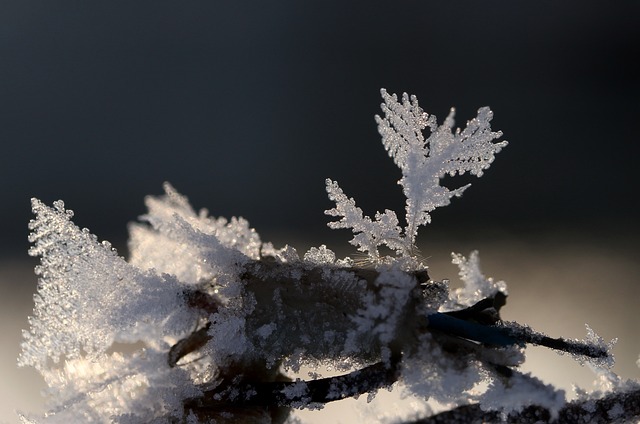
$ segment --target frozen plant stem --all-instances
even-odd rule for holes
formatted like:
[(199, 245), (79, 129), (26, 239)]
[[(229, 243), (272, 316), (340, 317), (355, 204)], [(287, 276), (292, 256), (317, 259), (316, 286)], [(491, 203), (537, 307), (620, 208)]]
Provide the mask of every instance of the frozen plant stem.
[[(515, 372), (507, 364), (498, 362), (499, 355), (486, 355), (485, 349), (530, 343), (541, 345), (564, 352), (602, 360), (608, 356), (607, 350), (585, 343), (551, 338), (519, 326), (510, 326), (500, 321), (499, 310), (506, 302), (506, 295), (500, 292), (469, 307), (449, 312), (433, 312), (425, 316), (421, 306), (443, 295), (444, 286), (430, 281), (426, 270), (408, 273), (415, 283), (412, 298), (403, 306), (406, 310), (394, 333), (398, 336), (390, 344), (392, 359), (375, 363), (345, 375), (306, 382), (268, 381), (234, 381), (235, 372), (217, 388), (187, 402), (185, 408), (195, 410), (200, 417), (208, 412), (234, 408), (295, 406), (301, 403), (326, 403), (369, 392), (393, 384), (399, 376), (398, 367), (402, 354), (417, 349), (421, 334), (431, 331), (446, 355), (470, 355), (507, 379)], [(333, 314), (347, 316), (351, 308), (362, 307), (356, 294), (343, 291), (341, 300), (330, 289), (339, 286), (347, 274), (363, 282), (358, 291), (380, 292), (374, 283), (380, 273), (372, 269), (354, 268), (336, 270), (329, 267), (295, 267), (277, 262), (272, 258), (249, 262), (242, 276), (246, 283), (245, 288), (257, 301), (255, 312), (247, 317), (247, 328), (259, 328), (267, 321), (276, 323), (272, 336), (277, 341), (278, 351), (272, 352), (264, 345), (258, 362), (254, 356), (252, 366), (265, 366), (267, 356), (290, 356), (293, 352), (284, 353), (280, 349), (299, 337), (287, 322), (296, 321), (310, 339), (318, 340), (327, 328), (327, 309)], [(169, 353), (169, 366), (176, 366), (181, 357), (194, 353), (209, 340), (209, 323), (173, 346)], [(199, 291), (184, 293), (192, 305), (204, 311), (216, 311), (220, 306), (215, 299)], [(292, 307), (282, 309), (277, 317), (266, 315), (262, 305), (268, 305), (275, 294), (285, 292), (283, 302)], [(366, 350), (367, 356), (358, 359), (365, 361), (381, 357), (382, 346), (371, 346)], [(308, 350), (319, 359), (329, 358), (337, 353), (330, 351)], [(296, 396), (285, 396), (287, 390), (304, 383), (304, 390)], [(259, 375), (282, 379), (275, 368)], [(348, 322), (344, 328), (331, 327), (332, 331), (348, 332)], [(296, 275), (296, 280), (291, 282), (290, 275)], [(233, 395), (239, 392), (248, 394), (244, 396)], [(307, 323), (300, 323), (301, 317)]]
[[(295, 341), (304, 334), (317, 341), (329, 327), (330, 314), (347, 317), (352, 309), (363, 308), (362, 293), (369, 292), (373, 296), (379, 296), (381, 289), (374, 284), (380, 272), (371, 269), (354, 267), (347, 269), (337, 269), (329, 267), (300, 267), (279, 263), (272, 258), (268, 257), (247, 263), (242, 277), (248, 295), (256, 300), (255, 311), (246, 317), (248, 328), (260, 328), (267, 323), (274, 323), (270, 336), (279, 341), (276, 346), (289, 345), (288, 340)], [(434, 331), (489, 346), (505, 346), (531, 344), (543, 346), (574, 355), (605, 360), (610, 355), (606, 349), (583, 342), (549, 337), (529, 328), (502, 322), (499, 317), (500, 308), (506, 304), (506, 295), (499, 291), (492, 297), (483, 299), (469, 307), (453, 311), (425, 313), (424, 304), (436, 301), (438, 297), (446, 295), (445, 287), (441, 284), (430, 281), (426, 270), (406, 273), (414, 282), (411, 296), (403, 307), (402, 320), (398, 322), (394, 333), (402, 338), (394, 341), (399, 353), (418, 340), (418, 335), (427, 331)], [(177, 343), (169, 351), (169, 366), (176, 366), (180, 359), (204, 346), (210, 338), (208, 331), (211, 323), (207, 323), (202, 327)], [(214, 298), (199, 290), (192, 291), (186, 290), (184, 295), (189, 305), (208, 313), (216, 311), (222, 306)], [(274, 316), (269, 305), (275, 296), (280, 296), (281, 301), (288, 306), (283, 308)], [(342, 331), (346, 334), (352, 324), (346, 320), (340, 325), (330, 327), (333, 332)], [(346, 290), (344, 283), (346, 278), (361, 282), (355, 291)], [(325, 352), (318, 348), (314, 354), (318, 360), (337, 354), (329, 349)], [(371, 346), (369, 351), (380, 355), (381, 346)], [(271, 354), (267, 345), (262, 351), (265, 357)], [(294, 329), (285, 324), (294, 321), (298, 323)], [(276, 355), (284, 355), (279, 350)], [(294, 354), (290, 352), (283, 356)], [(290, 276), (295, 275), (294, 281)]]
[[(268, 408), (273, 407), (291, 406), (302, 403), (323, 404), (372, 392), (384, 387), (389, 387), (397, 380), (398, 366), (401, 357), (397, 356), (386, 362), (379, 362), (344, 375), (307, 381), (244, 382), (237, 385), (241, 392), (248, 394), (243, 397), (233, 396), (234, 390), (218, 388), (209, 392), (205, 391), (201, 397), (185, 402), (185, 408), (197, 411), (199, 415), (210, 413), (215, 410), (218, 412), (233, 407), (241, 408), (256, 407)], [(291, 396), (286, 393), (299, 386), (303, 386), (303, 390), (296, 390), (300, 393)]]
[[(430, 222), (432, 210), (446, 205), (469, 186), (450, 189), (441, 185), (442, 178), (468, 173), (480, 177), (506, 143), (491, 129), (492, 111), (482, 107), (463, 129), (454, 129), (453, 110), (442, 124), (421, 109), (416, 98), (405, 94), (399, 98), (382, 90), (382, 116), (375, 117), (384, 147), (401, 171), (400, 184), (406, 197), (404, 222), (390, 209), (367, 217), (333, 180), (327, 180), (327, 193), (336, 206), (325, 213), (335, 218), (328, 226), (353, 231), (352, 244), (367, 257), (359, 264), (348, 258), (338, 259), (324, 244), (301, 255), (289, 245), (279, 249), (263, 241), (244, 218), (212, 218), (205, 209), (196, 213), (184, 196), (165, 183), (165, 195), (146, 197), (147, 214), (130, 226), (130, 259), (120, 258), (112, 247), (70, 221), (73, 215), (60, 200), (50, 207), (34, 198), (31, 205), (36, 218), (30, 222), (30, 254), (41, 258), (34, 312), (25, 335), (18, 364), (37, 368), (49, 386), (47, 415), (22, 417), (25, 423), (249, 423), (283, 423), (294, 408), (319, 408), (326, 403), (367, 393), (371, 398), (380, 387), (398, 387), (426, 405), (427, 398), (452, 407), (451, 415), (435, 415), (432, 420), (514, 419), (570, 422), (572, 417), (607, 417), (621, 422), (638, 416), (638, 384), (621, 380), (608, 369), (613, 364), (612, 347), (588, 328), (585, 341), (552, 338), (522, 325), (502, 321), (499, 314), (507, 299), (506, 283), (483, 276), (476, 251), (467, 258), (455, 253), (451, 261), (459, 267), (464, 288), (449, 291), (448, 281), (432, 281), (415, 245), (418, 228)], [(589, 362), (599, 374), (605, 391), (585, 392), (577, 403), (567, 404), (563, 392), (519, 371), (526, 344), (537, 344), (570, 354), (581, 363)], [(315, 375), (299, 377), (302, 366), (313, 369)], [(319, 374), (329, 368), (338, 375), (328, 378)], [(390, 249), (392, 255), (383, 255), (380, 246)]]
[[(508, 414), (507, 421), (511, 423), (529, 424), (544, 423), (562, 424), (577, 423), (604, 424), (615, 422), (631, 422), (632, 419), (640, 417), (640, 388), (626, 392), (617, 392), (611, 393), (599, 399), (577, 400), (568, 403), (560, 409), (555, 417), (552, 412), (545, 408), (534, 405), (528, 406), (521, 411)], [(500, 422), (505, 418), (495, 411), (486, 411), (478, 404), (460, 406), (454, 409), (426, 418), (411, 422), (411, 424), (465, 424), (473, 422)], [(617, 411), (617, 414), (612, 414), (611, 411)]]

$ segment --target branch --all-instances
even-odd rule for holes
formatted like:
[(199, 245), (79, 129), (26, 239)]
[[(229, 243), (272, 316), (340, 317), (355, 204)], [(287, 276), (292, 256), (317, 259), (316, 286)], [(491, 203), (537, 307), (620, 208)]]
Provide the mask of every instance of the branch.
[[(325, 331), (330, 330), (334, 332), (337, 340), (343, 340), (354, 325), (349, 316), (364, 306), (362, 297), (368, 293), (379, 297), (381, 288), (374, 283), (381, 273), (373, 269), (359, 267), (347, 268), (280, 263), (269, 257), (252, 261), (245, 263), (241, 278), (244, 283), (245, 297), (255, 299), (256, 305), (251, 314), (246, 317), (246, 335), (254, 345), (259, 346), (264, 356), (283, 358), (294, 353), (295, 349), (304, 347), (306, 354), (317, 359), (334, 358), (337, 353), (335, 344), (323, 341)], [(447, 296), (443, 285), (429, 281), (429, 275), (425, 269), (408, 273), (414, 278), (413, 298), (405, 306), (407, 321), (398, 324), (398, 334), (415, 327), (423, 321), (416, 320), (415, 305), (424, 301), (426, 295), (433, 297)], [(206, 328), (202, 328), (176, 343), (169, 351), (168, 362), (172, 368), (185, 356), (202, 348), (210, 339)], [(183, 294), (187, 306), (201, 311), (203, 319), (207, 320), (223, 306), (211, 295), (206, 292), (211, 289), (205, 286), (197, 289), (185, 290)], [(371, 363), (377, 361), (381, 347), (375, 339), (364, 352), (352, 352), (361, 362)], [(257, 334), (257, 329), (272, 324), (275, 330), (270, 334), (268, 345)], [(301, 345), (305, 339), (314, 341), (305, 345)], [(274, 308), (274, 298), (279, 304)]]
[[(542, 345), (562, 351), (597, 358), (608, 357), (609, 351), (593, 344), (549, 338), (526, 327), (501, 322), (499, 311), (506, 303), (506, 295), (499, 292), (471, 306), (450, 312), (435, 312), (424, 305), (439, 305), (439, 299), (446, 294), (446, 286), (430, 281), (426, 271), (412, 272), (411, 293), (399, 316), (392, 341), (384, 344), (374, 337), (364, 339), (357, 352), (349, 352), (356, 362), (374, 364), (345, 375), (308, 381), (288, 381), (279, 371), (280, 361), (302, 348), (307, 356), (318, 360), (337, 358), (343, 346), (324, 340), (327, 329), (337, 334), (337, 340), (344, 340), (354, 324), (350, 316), (362, 306), (365, 293), (370, 298), (384, 297), (384, 290), (376, 280), (381, 273), (373, 269), (285, 264), (269, 259), (248, 262), (241, 275), (246, 296), (255, 300), (255, 307), (246, 318), (245, 334), (257, 348), (258, 356), (233, 358), (221, 367), (215, 387), (202, 387), (202, 395), (185, 402), (185, 412), (209, 418), (233, 411), (243, 413), (260, 411), (271, 416), (282, 416), (290, 408), (330, 402), (367, 393), (392, 384), (400, 378), (400, 362), (402, 354), (414, 350), (420, 334), (430, 332), (446, 356), (454, 360), (462, 360), (461, 365), (472, 358), (507, 380), (516, 372), (507, 358), (502, 358), (502, 347), (530, 343)], [(215, 323), (215, 315), (221, 306), (214, 296), (207, 294), (207, 287), (184, 293), (186, 304), (203, 312), (204, 326), (178, 342), (169, 351), (167, 360), (170, 367), (180, 366), (180, 359), (204, 348), (211, 339), (209, 330)], [(500, 421), (500, 412), (483, 412), (478, 405), (466, 405), (420, 422), (469, 422), (469, 418)], [(551, 414), (546, 409), (533, 405), (513, 417), (516, 422), (549, 421)], [(618, 401), (629, 401), (631, 405), (621, 404), (626, 414), (638, 399), (638, 392), (609, 401), (605, 397), (597, 403), (606, 412)], [(559, 419), (586, 414), (585, 404), (568, 404), (563, 408)], [(258, 335), (266, 324), (271, 330), (267, 339)], [(382, 361), (384, 351), (391, 352), (390, 360)]]
[[(630, 422), (631, 420), (640, 418), (640, 389), (637, 388), (629, 391), (613, 392), (599, 399), (579, 400), (567, 403), (559, 412), (557, 418), (552, 418), (552, 414), (548, 409), (534, 405), (524, 408), (521, 412), (509, 414), (505, 422), (526, 424), (543, 423), (561, 424), (576, 423), (595, 423)], [(414, 424), (464, 424), (474, 422), (504, 422), (501, 412), (493, 411), (483, 411), (479, 404), (469, 404), (410, 423)]]
[(396, 356), (389, 362), (379, 362), (347, 374), (308, 381), (298, 380), (294, 381), (254, 382), (235, 383), (231, 381), (222, 384), (213, 390), (205, 391), (202, 396), (189, 401), (184, 405), (189, 409), (198, 410), (217, 409), (229, 407), (280, 406), (299, 406), (303, 404), (318, 403), (322, 404), (357, 396), (390, 386), (397, 380), (399, 369), (398, 365), (400, 357)]
[(193, 414), (199, 418), (212, 419), (233, 417), (234, 422), (257, 422), (256, 417), (268, 418), (266, 422), (279, 423), (285, 422), (292, 408), (310, 407), (373, 392), (381, 388), (390, 386), (398, 379), (400, 357), (392, 355), (390, 362), (379, 362), (348, 374), (309, 381), (236, 382), (232, 379), (211, 390), (204, 391), (201, 397), (187, 400), (184, 405), (186, 415)]

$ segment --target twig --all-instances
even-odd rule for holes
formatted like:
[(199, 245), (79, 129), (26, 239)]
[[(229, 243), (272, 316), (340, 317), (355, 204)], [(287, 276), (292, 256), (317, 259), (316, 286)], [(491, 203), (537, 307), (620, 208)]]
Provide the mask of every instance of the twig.
[(224, 382), (213, 390), (204, 391), (202, 396), (185, 402), (185, 410), (192, 412), (199, 416), (212, 417), (222, 412), (231, 411), (271, 410), (292, 407), (301, 407), (314, 404), (322, 404), (373, 392), (381, 388), (391, 386), (398, 378), (400, 357), (395, 355), (387, 362), (379, 362), (348, 374), (308, 381), (239, 382), (233, 381)]
[[(495, 346), (537, 344), (563, 351), (598, 358), (608, 355), (606, 350), (590, 344), (547, 337), (526, 327), (501, 323), (499, 312), (506, 302), (506, 295), (500, 292), (462, 310), (422, 315), (427, 310), (420, 304), (433, 302), (447, 289), (431, 281), (425, 271), (413, 273), (415, 286), (398, 322), (394, 341), (388, 346), (364, 346), (362, 359), (367, 358), (369, 363), (380, 360), (382, 348), (392, 348), (391, 361), (379, 362), (345, 375), (308, 381), (285, 381), (273, 365), (268, 370), (264, 359), (237, 358), (221, 372), (219, 383), (215, 388), (204, 388), (202, 396), (186, 401), (184, 408), (200, 417), (212, 417), (232, 411), (265, 413), (272, 416), (284, 416), (287, 408), (326, 403), (367, 393), (392, 384), (399, 378), (401, 352), (409, 351), (417, 334), (429, 331), (447, 354), (453, 358), (471, 355), (508, 380), (515, 371), (507, 365), (495, 361)], [(319, 342), (305, 346), (311, 356), (317, 358), (334, 355), (331, 346), (322, 346), (322, 336), (314, 337), (315, 332), (325, 329), (317, 323), (334, 322), (333, 330), (346, 334), (351, 324), (347, 314), (359, 308), (363, 291), (369, 291), (378, 297), (380, 288), (374, 283), (379, 273), (373, 269), (357, 268), (308, 267), (279, 263), (274, 260), (264, 259), (246, 264), (242, 276), (246, 290), (257, 301), (254, 310), (247, 318), (247, 334), (263, 351), (280, 358), (286, 357), (303, 335)], [(612, 394), (599, 400), (591, 411), (587, 401), (570, 403), (561, 410), (558, 421), (552, 421), (549, 410), (533, 405), (507, 419), (514, 422), (587, 422), (581, 420), (602, 417), (614, 418), (609, 411), (618, 403), (625, 417), (639, 415), (640, 392)], [(478, 405), (467, 405), (417, 422), (424, 423), (490, 421), (501, 421), (501, 412), (483, 412)], [(205, 326), (176, 343), (169, 351), (168, 362), (172, 368), (185, 356), (204, 347), (211, 338), (208, 332), (211, 325), (207, 320)], [(202, 319), (207, 319), (219, 309), (218, 300), (204, 291), (195, 290), (185, 293), (186, 304), (203, 312)], [(254, 335), (255, 330), (278, 320), (268, 345)], [(274, 300), (281, 303), (276, 315), (272, 306)], [(300, 337), (291, 336), (297, 331)]]
[[(640, 418), (640, 389), (634, 389), (629, 391), (613, 392), (599, 399), (591, 400), (579, 400), (567, 403), (559, 412), (557, 418), (552, 418), (552, 414), (548, 409), (534, 405), (526, 407), (520, 412), (508, 414), (505, 422), (526, 424), (543, 423), (557, 424), (586, 423), (602, 423), (629, 422), (634, 419)], [(414, 424), (455, 424), (504, 422), (501, 413), (496, 411), (483, 411), (479, 404), (469, 404), (410, 423)]]

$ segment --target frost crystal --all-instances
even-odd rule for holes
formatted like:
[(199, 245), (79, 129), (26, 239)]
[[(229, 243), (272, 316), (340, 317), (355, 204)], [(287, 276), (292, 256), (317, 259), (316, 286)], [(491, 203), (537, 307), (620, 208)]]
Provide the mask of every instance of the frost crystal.
[(563, 390), (558, 390), (551, 386), (545, 384), (538, 379), (527, 374), (516, 373), (510, 378), (508, 386), (494, 380), (482, 398), (482, 405), (485, 410), (501, 410), (503, 415), (513, 411), (520, 411), (526, 407), (531, 405), (535, 405), (546, 408), (550, 412), (553, 417), (557, 417), (558, 412), (565, 402), (565, 394)]
[[(150, 225), (131, 224), (131, 260), (127, 262), (106, 242), (101, 243), (86, 229), (81, 230), (70, 221), (73, 215), (60, 200), (50, 208), (34, 198), (31, 206), (36, 217), (30, 224), (31, 255), (41, 257), (41, 263), (36, 269), (39, 279), (33, 316), (29, 320), (31, 330), (25, 331), (18, 365), (35, 367), (43, 376), (49, 387), (49, 412), (45, 422), (91, 421), (96, 422), (145, 422), (160, 417), (182, 417), (184, 399), (200, 394), (197, 384), (207, 382), (205, 369), (214, 359), (219, 367), (231, 356), (243, 354), (249, 347), (244, 332), (244, 317), (252, 303), (240, 301), (241, 286), (237, 274), (242, 264), (258, 256), (261, 243), (257, 234), (242, 218), (230, 220), (209, 218), (205, 210), (196, 214), (185, 198), (166, 183), (164, 197), (147, 197), (148, 214), (142, 218)], [(218, 321), (209, 328), (209, 339), (217, 345), (208, 349), (211, 359), (189, 367), (170, 367), (167, 358), (169, 348), (194, 328), (200, 318), (196, 309), (187, 307), (184, 290), (207, 280), (210, 288), (227, 307), (212, 316)]]
[(606, 352), (606, 355), (604, 355), (600, 358), (593, 359), (588, 357), (586, 358), (576, 355), (576, 360), (582, 363), (586, 360), (598, 368), (608, 369), (614, 366), (615, 360), (614, 356), (612, 352), (613, 346), (617, 343), (617, 339), (614, 339), (607, 343), (603, 338), (596, 333), (589, 325), (585, 324), (587, 332), (587, 337), (584, 343), (589, 346), (591, 346), (591, 352)]
[[(196, 389), (179, 383), (186, 379), (184, 371), (161, 366), (167, 360), (162, 354), (176, 338), (190, 330), (196, 317), (184, 306), (179, 282), (173, 277), (142, 270), (124, 261), (107, 242), (99, 243), (93, 235), (69, 222), (74, 213), (64, 208), (63, 202), (55, 202), (52, 209), (34, 198), (32, 206), (37, 218), (30, 223), (32, 247), (29, 254), (41, 257), (41, 265), (35, 270), (39, 277), (34, 313), (29, 321), (31, 329), (25, 333), (18, 364), (34, 366), (43, 375), (50, 389), (52, 413), (47, 420), (53, 422), (68, 422), (70, 418), (100, 421), (99, 417), (117, 416), (134, 412), (140, 417), (153, 418), (156, 414), (173, 413), (184, 393), (197, 393)], [(115, 343), (132, 344), (137, 342), (146, 346), (130, 356), (108, 351)], [(155, 401), (144, 405), (146, 396)]]
[(334, 263), (336, 259), (335, 253), (329, 249), (324, 245), (322, 245), (318, 248), (312, 247), (304, 256), (304, 261), (311, 264), (322, 265), (330, 265)]
[(452, 253), (452, 263), (459, 267), (459, 275), (461, 279), (465, 284), (464, 288), (456, 290), (454, 294), (455, 295), (457, 304), (469, 306), (485, 298), (494, 296), (498, 291), (507, 294), (506, 283), (501, 281), (495, 282), (492, 278), (488, 278), (484, 276), (480, 269), (480, 265), (478, 251), (472, 251), (468, 259), (460, 254)]
[(20, 364), (34, 366), (41, 371), (47, 368), (49, 359), (57, 363), (63, 354), (67, 360), (86, 356), (88, 360), (96, 358), (115, 342), (130, 343), (141, 341), (154, 348), (159, 348), (163, 337), (174, 337), (188, 330), (192, 323), (192, 316), (181, 306), (180, 285), (174, 277), (145, 272), (124, 261), (107, 242), (100, 243), (86, 230), (82, 230), (69, 221), (73, 212), (65, 210), (62, 202), (55, 202), (55, 208), (51, 208), (34, 199), (31, 205), (37, 218), (30, 223), (31, 232), (30, 241), (35, 244), (30, 251), (30, 255), (42, 257), (41, 265), (37, 268), (39, 290), (35, 298), (34, 316), (30, 319), (31, 331), (25, 334)]
[(196, 213), (189, 204), (187, 199), (175, 191), (171, 185), (164, 183), (166, 195), (158, 197), (150, 196), (144, 199), (149, 212), (140, 218), (151, 225), (131, 224), (129, 246), (131, 253), (130, 263), (141, 268), (174, 275), (183, 283), (194, 284), (204, 280), (216, 280), (222, 285), (226, 285), (225, 279), (233, 279), (237, 270), (237, 265), (260, 256), (260, 239), (257, 233), (249, 227), (248, 222), (241, 218), (233, 218), (230, 222), (223, 218), (210, 218), (205, 210)]
[[(381, 92), (384, 102), (381, 107), (385, 117), (375, 116), (383, 144), (388, 153), (402, 172), (402, 177), (399, 181), (406, 197), (406, 227), (401, 229), (395, 212), (387, 210), (383, 213), (376, 213), (374, 221), (365, 215), (352, 198), (348, 198), (335, 181), (327, 180), (327, 190), (330, 199), (337, 205), (325, 214), (343, 218), (328, 225), (332, 228), (351, 228), (355, 235), (351, 242), (361, 251), (367, 252), (372, 261), (379, 262), (378, 246), (385, 245), (403, 256), (413, 256), (418, 227), (430, 222), (430, 212), (439, 207), (448, 205), (452, 197), (461, 195), (468, 185), (452, 190), (439, 184), (444, 175), (461, 175), (467, 172), (478, 177), (490, 166), (496, 153), (507, 145), (506, 141), (494, 143), (495, 139), (501, 137), (502, 132), (491, 132), (490, 124), (493, 114), (488, 107), (479, 109), (477, 117), (467, 123), (467, 128), (454, 130), (454, 108), (442, 125), (438, 126), (435, 116), (426, 114), (419, 106), (417, 98), (403, 93), (401, 104), (395, 95), (389, 95), (384, 88)], [(430, 136), (426, 140), (423, 132), (429, 126)]]

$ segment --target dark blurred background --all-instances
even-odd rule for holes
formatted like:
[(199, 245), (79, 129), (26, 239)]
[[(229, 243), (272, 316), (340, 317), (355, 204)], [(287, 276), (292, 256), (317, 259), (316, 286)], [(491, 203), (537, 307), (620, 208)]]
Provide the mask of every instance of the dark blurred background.
[[(245, 216), (265, 240), (306, 247), (335, 241), (348, 250), (349, 232), (329, 231), (323, 211), (332, 206), (324, 193), (324, 178), (334, 178), (368, 215), (387, 208), (401, 212), (404, 206), (398, 171), (381, 146), (373, 116), (380, 111), (380, 88), (417, 95), (423, 108), (443, 121), (451, 105), (457, 108), (457, 125), (462, 126), (485, 104), (496, 112), (492, 128), (502, 130), (510, 143), (483, 178), (450, 206), (433, 214), (433, 224), (420, 232), (422, 240), (467, 240), (473, 247), (494, 239), (523, 241), (541, 237), (597, 245), (605, 252), (637, 258), (638, 128), (640, 113), (640, 2), (534, 0), (526, 2), (332, 0), (263, 2), (239, 0), (172, 2), (162, 0), (109, 2), (0, 0), (0, 168), (2, 204), (0, 211), (0, 256), (4, 268), (19, 263), (29, 270), (36, 261), (26, 259), (30, 198), (36, 196), (48, 203), (61, 198), (76, 212), (75, 222), (112, 243), (126, 255), (126, 224), (144, 212), (143, 196), (161, 193), (162, 181), (169, 181), (198, 208), (207, 207), (214, 216)], [(3, 291), (22, 290), (9, 278), (4, 279)], [(32, 276), (25, 287), (27, 301), (35, 288)]]
[(3, 207), (1, 216), (2, 252), (24, 252), (32, 195), (49, 203), (63, 198), (79, 223), (123, 249), (127, 222), (144, 212), (143, 196), (161, 192), (162, 181), (170, 181), (198, 207), (207, 207), (214, 215), (243, 215), (269, 240), (284, 232), (329, 234), (322, 211), (331, 206), (324, 193), (324, 178), (335, 178), (368, 214), (387, 208), (402, 210), (404, 199), (395, 181), (401, 176), (381, 146), (373, 117), (379, 110), (379, 89), (416, 94), (425, 110), (443, 120), (451, 106), (455, 106), (460, 127), (486, 104), (496, 112), (492, 127), (502, 130), (511, 143), (481, 180), (450, 207), (434, 214), (434, 228), (493, 226), (512, 232), (569, 226), (591, 231), (635, 223), (638, 175), (633, 168), (638, 159), (639, 67), (640, 3), (592, 1), (569, 2), (381, 1), (197, 1), (185, 3), (162, 1), (23, 1), (0, 2), (0, 128)]

